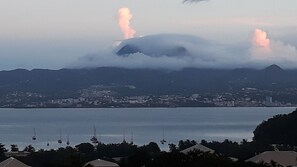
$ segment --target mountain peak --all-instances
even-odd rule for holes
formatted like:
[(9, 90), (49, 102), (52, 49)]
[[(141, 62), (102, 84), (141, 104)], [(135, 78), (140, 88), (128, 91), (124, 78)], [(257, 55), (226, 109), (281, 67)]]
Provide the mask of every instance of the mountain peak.
[(279, 66), (275, 64), (274, 64), (272, 65), (271, 65), (265, 68), (264, 71), (276, 72), (280, 72), (284, 70)]
[(124, 55), (133, 54), (139, 52), (140, 52), (138, 47), (137, 47), (133, 45), (128, 45), (130, 44), (123, 46), (118, 52), (117, 50), (117, 54), (120, 55)]

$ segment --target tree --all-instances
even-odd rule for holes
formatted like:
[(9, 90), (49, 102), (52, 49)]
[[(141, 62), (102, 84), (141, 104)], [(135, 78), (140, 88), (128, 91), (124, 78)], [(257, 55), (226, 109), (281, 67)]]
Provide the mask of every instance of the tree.
[(4, 153), (7, 152), (7, 149), (6, 149), (4, 144), (0, 143), (0, 161), (4, 160), (5, 158), (5, 157)]
[(18, 152), (19, 150), (18, 146), (14, 144), (12, 144), (11, 147), (11, 151), (14, 152)]
[(35, 148), (31, 145), (29, 145), (25, 147), (23, 151), (26, 151), (31, 153), (35, 152)]
[(193, 146), (197, 144), (197, 142), (193, 140), (192, 141), (188, 140), (182, 141), (184, 140), (180, 140), (178, 146), (178, 150), (180, 151), (188, 148)]
[(170, 143), (172, 144), (168, 144), (169, 146), (169, 151), (172, 152), (178, 152), (178, 150), (176, 146), (177, 145)]
[(160, 148), (159, 148), (158, 144), (154, 143), (156, 142), (151, 142), (147, 145), (141, 146), (139, 149), (139, 150), (144, 151), (148, 153), (159, 153), (160, 152)]
[(80, 144), (75, 146), (78, 150), (79, 152), (83, 153), (87, 153), (94, 152), (94, 146), (92, 144), (88, 143), (82, 143)]
[(297, 136), (296, 132), (297, 124), (297, 110), (295, 110), (295, 111), (289, 114), (279, 115), (274, 116), (274, 117), (262, 122), (254, 131), (254, 136), (253, 140), (257, 142), (260, 142), (268, 144), (281, 144), (294, 146), (297, 145)]
[(0, 154), (2, 154), (8, 151), (6, 150), (8, 149), (6, 149), (4, 144), (0, 143)]

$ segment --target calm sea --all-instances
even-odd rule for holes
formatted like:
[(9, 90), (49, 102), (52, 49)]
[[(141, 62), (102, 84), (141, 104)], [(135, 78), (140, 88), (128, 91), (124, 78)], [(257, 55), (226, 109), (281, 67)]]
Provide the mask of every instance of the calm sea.
[[(221, 141), (225, 139), (229, 139), (235, 141), (240, 141), (243, 139), (251, 140), (253, 136), (253, 131), (259, 123), (275, 115), (292, 112), (295, 108), (146, 108), (126, 109), (121, 108), (119, 109), (0, 109), (0, 142), (5, 144), (8, 148), (12, 144), (17, 144), (21, 149), (30, 144), (37, 148), (54, 148), (66, 146), (66, 142), (68, 137), (71, 145), (74, 146), (79, 143), (85, 142), (89, 142), (94, 133), (93, 127), (95, 126), (97, 136), (99, 140), (105, 143), (119, 143), (124, 139), (129, 143), (132, 139), (135, 144), (143, 145), (153, 141), (158, 143), (163, 137), (163, 131), (165, 140), (169, 143), (176, 143), (180, 140), (185, 139), (195, 140), (199, 141), (203, 139), (210, 141), (214, 140)], [(35, 128), (37, 140), (33, 141), (34, 130)], [(60, 138), (64, 141), (61, 145), (57, 142)]]

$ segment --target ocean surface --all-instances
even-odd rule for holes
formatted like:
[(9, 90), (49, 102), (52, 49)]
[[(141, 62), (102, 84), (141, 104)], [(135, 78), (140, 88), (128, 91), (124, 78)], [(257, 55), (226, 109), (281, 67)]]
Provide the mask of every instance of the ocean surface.
[[(9, 148), (11, 144), (17, 144), (21, 150), (28, 145), (32, 145), (36, 148), (50, 149), (52, 148), (65, 147), (69, 137), (70, 146), (74, 146), (80, 143), (89, 142), (94, 133), (95, 126), (97, 138), (102, 142), (107, 143), (121, 143), (124, 139), (128, 142), (132, 141), (136, 144), (140, 145), (147, 144), (152, 141), (158, 143), (162, 149), (166, 149), (168, 143), (173, 143), (177, 144), (179, 140), (187, 139), (200, 141), (204, 139), (208, 141), (221, 141), (228, 139), (235, 141), (240, 141), (244, 139), (251, 140), (253, 136), (253, 130), (263, 121), (275, 115), (292, 112), (295, 108), (137, 108), (85, 109), (79, 109), (0, 109), (0, 142), (4, 144)], [(163, 132), (167, 143), (163, 145), (159, 144), (163, 137)], [(37, 139), (33, 142), (34, 128)], [(64, 143), (57, 144), (60, 137)]]

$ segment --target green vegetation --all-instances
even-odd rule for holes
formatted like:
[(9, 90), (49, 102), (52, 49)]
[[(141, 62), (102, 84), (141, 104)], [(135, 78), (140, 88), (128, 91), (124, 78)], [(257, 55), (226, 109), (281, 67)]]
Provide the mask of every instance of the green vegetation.
[[(30, 145), (25, 147), (24, 151), (32, 152), (29, 156), (23, 157), (16, 157), (21, 161), (33, 167), (80, 167), (87, 162), (98, 158), (103, 159), (110, 161), (115, 161), (111, 158), (118, 157), (125, 159), (122, 164), (130, 163), (129, 158), (132, 154), (134, 156), (136, 155), (141, 157), (143, 155), (156, 155), (160, 153), (160, 149), (156, 143), (150, 143), (147, 145), (142, 146), (138, 146), (133, 144), (124, 142), (119, 144), (106, 144), (100, 143), (95, 146), (89, 143), (82, 143), (78, 145), (73, 148), (72, 147), (60, 148), (56, 150), (48, 150), (50, 151), (43, 150), (35, 151), (35, 148)], [(0, 143), (0, 159), (2, 162), (5, 158), (4, 153), (7, 152), (4, 145)], [(11, 145), (11, 151), (17, 151), (18, 149), (17, 145)]]
[(267, 144), (274, 144), (283, 145), (296, 146), (297, 144), (297, 135), (296, 131), (297, 127), (297, 110), (295, 110), (295, 111), (289, 114), (281, 115), (277, 115), (272, 118), (262, 122), (255, 130), (254, 133), (254, 141), (255, 141)]
[(6, 158), (5, 157), (4, 153), (7, 152), (6, 148), (4, 147), (6, 146), (1, 143), (0, 144), (0, 161), (2, 161)]
[(212, 141), (214, 142), (208, 142), (203, 140), (202, 139), (201, 144), (214, 150), (219, 153), (229, 157), (239, 158), (237, 159), (241, 160), (245, 160), (252, 157), (257, 154), (261, 153), (265, 151), (273, 151), (274, 149), (273, 147), (267, 144), (262, 143), (253, 141), (251, 142), (244, 140), (240, 143), (229, 141), (231, 140), (226, 140), (222, 142)]
[(197, 151), (193, 151), (186, 155), (181, 153), (164, 153), (157, 157), (148, 164), (145, 166), (152, 167), (197, 167), (201, 166), (214, 167), (266, 167), (266, 165), (260, 164), (247, 163), (243, 161), (234, 162), (229, 158), (228, 157), (216, 154), (205, 153)]
[[(121, 160), (116, 162), (122, 167), (139, 167), (143, 166), (152, 167), (177, 167), (184, 166), (182, 167), (202, 166), (225, 167), (260, 167), (265, 166), (251, 163), (247, 163), (243, 161), (239, 161), (235, 162), (223, 154), (214, 154), (195, 151), (188, 154), (183, 154), (178, 151), (197, 143), (194, 141), (185, 140), (187, 141), (180, 141), (178, 146), (171, 144), (175, 150), (168, 152), (161, 152), (157, 144), (152, 142), (147, 145), (139, 146), (130, 143), (110, 144), (99, 143), (96, 147), (89, 143), (83, 143), (78, 145), (73, 148), (72, 147), (60, 148), (56, 150), (42, 150), (36, 151), (32, 146), (28, 146), (23, 150), (31, 151), (31, 155), (24, 157), (16, 157), (21, 161), (33, 167), (81, 167), (88, 162), (99, 158), (110, 161), (115, 162), (114, 158), (120, 158)], [(7, 151), (4, 146), (5, 145), (0, 144), (1, 157), (1, 161), (5, 159), (4, 155), (3, 153)], [(13, 148), (18, 147), (14, 145)]]

